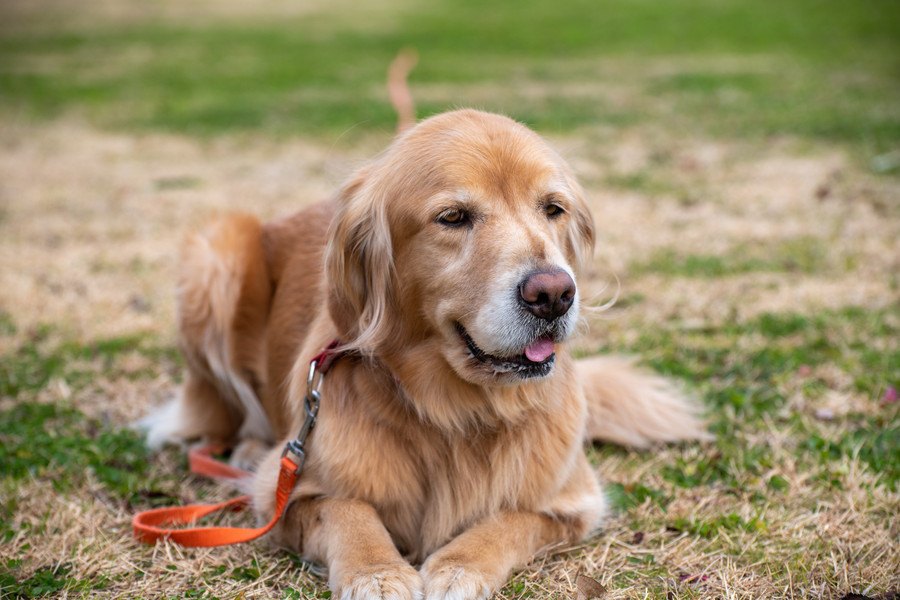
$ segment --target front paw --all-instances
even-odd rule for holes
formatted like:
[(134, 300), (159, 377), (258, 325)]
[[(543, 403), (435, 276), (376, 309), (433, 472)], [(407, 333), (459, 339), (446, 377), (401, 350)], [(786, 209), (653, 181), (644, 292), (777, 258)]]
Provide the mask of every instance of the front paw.
[(344, 574), (335, 587), (335, 595), (342, 600), (423, 600), (423, 583), (420, 574), (407, 563), (371, 565), (354, 569)]
[(246, 438), (239, 443), (234, 449), (229, 460), (229, 464), (245, 471), (255, 472), (259, 464), (271, 449), (271, 446), (259, 440), (251, 438)]
[(457, 561), (436, 559), (430, 559), (425, 562), (420, 571), (425, 584), (425, 600), (482, 600), (489, 597), (493, 587), (488, 581), (488, 576), (471, 565), (466, 565)]

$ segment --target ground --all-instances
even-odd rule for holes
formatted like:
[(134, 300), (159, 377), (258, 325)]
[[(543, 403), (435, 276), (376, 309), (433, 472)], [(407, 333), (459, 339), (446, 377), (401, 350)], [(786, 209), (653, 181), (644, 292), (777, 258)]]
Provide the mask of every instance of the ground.
[(599, 229), (598, 255), (581, 285), (595, 306), (615, 298), (614, 307), (597, 313), (574, 344), (579, 354), (624, 353), (673, 378), (704, 402), (716, 440), (639, 452), (604, 445), (587, 450), (617, 509), (609, 523), (582, 545), (554, 549), (519, 572), (495, 598), (573, 598), (578, 573), (600, 581), (604, 598), (838, 598), (852, 592), (880, 598), (900, 589), (900, 402), (900, 240), (900, 11), (895, 3), (694, 1), (677, 10), (644, 0), (611, 2), (599, 12), (592, 3), (568, 0), (521, 9), (511, 1), (486, 10), (478, 3), (305, 3), (302, 9), (273, 2), (101, 2), (76, 14), (67, 2), (9, 0), (0, 25), (0, 596), (328, 598), (321, 571), (261, 542), (225, 549), (187, 550), (171, 545), (141, 546), (130, 538), (130, 516), (144, 507), (228, 497), (232, 491), (187, 475), (181, 449), (151, 455), (128, 425), (174, 395), (183, 372), (174, 338), (174, 266), (183, 233), (217, 213), (235, 208), (275, 217), (321, 199), (390, 140), (393, 118), (382, 82), (387, 62), (404, 44), (418, 48), (421, 61), (411, 83), (422, 115), (462, 104), (502, 110), (532, 125), (571, 161), (589, 193)]

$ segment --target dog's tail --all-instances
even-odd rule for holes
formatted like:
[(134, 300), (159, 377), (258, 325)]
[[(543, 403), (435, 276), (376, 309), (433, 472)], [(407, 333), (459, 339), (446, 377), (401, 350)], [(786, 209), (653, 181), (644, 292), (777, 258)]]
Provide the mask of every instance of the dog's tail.
[(262, 226), (257, 218), (245, 214), (231, 214), (216, 219), (203, 230), (188, 237), (181, 256), (177, 291), (180, 346), (187, 363), (187, 376), (182, 395), (161, 411), (145, 420), (143, 424), (148, 430), (148, 443), (154, 447), (166, 442), (203, 438), (226, 442), (250, 438), (265, 441), (272, 440), (271, 427), (257, 393), (265, 373), (262, 362), (265, 353), (263, 336), (271, 291), (262, 238)]
[(418, 55), (416, 51), (408, 48), (400, 51), (391, 63), (388, 70), (387, 86), (391, 103), (397, 114), (398, 121), (397, 126), (397, 132), (400, 133), (414, 125), (416, 120), (414, 101), (408, 86), (408, 78), (409, 74), (418, 62)]
[(669, 381), (660, 376), (636, 367), (633, 362), (625, 358), (600, 356), (576, 361), (577, 372), (585, 393), (588, 405), (587, 439), (605, 441), (632, 447), (647, 447), (655, 443), (712, 439), (700, 416), (699, 405), (681, 392)]

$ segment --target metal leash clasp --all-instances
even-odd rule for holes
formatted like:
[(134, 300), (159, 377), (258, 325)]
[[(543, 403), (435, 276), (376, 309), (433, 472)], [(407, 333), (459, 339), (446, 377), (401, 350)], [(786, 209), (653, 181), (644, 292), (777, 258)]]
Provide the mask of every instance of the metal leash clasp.
[(321, 396), (321, 386), (325, 375), (318, 368), (319, 360), (312, 360), (310, 364), (307, 382), (307, 390), (304, 401), (305, 420), (296, 438), (287, 443), (282, 453), (282, 457), (292, 454), (296, 459), (292, 461), (296, 464), (295, 474), (299, 474), (302, 469), (306, 459), (305, 443), (308, 436), (315, 425), (320, 404)]

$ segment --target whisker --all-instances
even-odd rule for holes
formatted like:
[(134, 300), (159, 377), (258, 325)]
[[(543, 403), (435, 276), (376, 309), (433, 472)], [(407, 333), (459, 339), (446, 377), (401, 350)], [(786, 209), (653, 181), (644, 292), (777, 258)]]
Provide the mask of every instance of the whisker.
[(602, 304), (594, 305), (609, 287), (609, 282), (605, 283), (602, 288), (595, 293), (589, 300), (583, 300), (581, 310), (592, 318), (605, 318), (602, 314), (612, 309), (620, 297), (622, 288), (620, 279), (614, 272), (613, 274), (616, 288), (612, 298)]

